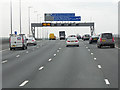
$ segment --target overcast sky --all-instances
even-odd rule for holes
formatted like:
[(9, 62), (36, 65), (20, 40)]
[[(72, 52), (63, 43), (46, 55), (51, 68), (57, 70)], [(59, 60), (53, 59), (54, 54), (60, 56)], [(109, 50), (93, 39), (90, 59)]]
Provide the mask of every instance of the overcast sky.
[[(28, 7), (31, 6), (31, 22), (37, 22), (37, 14), (41, 14), (39, 16), (39, 23), (40, 21), (43, 22), (44, 20), (44, 13), (75, 13), (76, 16), (81, 16), (81, 21), (79, 22), (95, 22), (95, 30), (96, 34), (103, 32), (107, 32), (118, 33), (118, 0), (21, 0), (21, 4), (22, 8), (21, 7), (22, 21), (22, 33), (28, 34), (29, 29), (28, 22)], [(0, 36), (9, 36), (10, 32), (10, 0), (0, 0), (0, 28), (2, 28), (2, 30), (0, 34)], [(45, 34), (44, 37), (48, 37), (46, 35), (50, 33), (55, 33), (57, 37), (58, 35), (58, 31), (61, 30), (65, 30), (67, 35), (72, 34), (77, 34), (77, 33), (82, 35), (86, 33), (90, 33), (90, 31), (89, 27), (69, 27), (65, 27), (63, 28), (39, 28), (39, 37), (41, 37), (41, 31)], [(16, 31), (19, 33), (19, 0), (12, 0), (13, 14), (13, 32)], [(35, 12), (36, 11), (38, 12)]]

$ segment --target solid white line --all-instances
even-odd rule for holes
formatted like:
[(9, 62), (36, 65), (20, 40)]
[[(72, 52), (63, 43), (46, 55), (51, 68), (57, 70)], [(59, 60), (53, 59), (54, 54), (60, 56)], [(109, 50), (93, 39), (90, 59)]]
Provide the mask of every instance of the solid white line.
[(87, 50), (90, 51), (90, 49)]
[(96, 60), (96, 58), (93, 59)]
[(21, 84), (18, 86), (22, 87), (26, 85), (29, 81), (27, 80), (25, 81)]
[(47, 61), (51, 61), (52, 59), (51, 58)]
[(16, 56), (17, 58), (21, 56), (19, 55)]
[(7, 63), (7, 60), (5, 60), (1, 62), (2, 64)]
[(86, 48), (88, 48), (87, 46)]
[(56, 56), (56, 54), (53, 55)]
[(6, 51), (10, 49), (3, 49), (5, 50), (1, 50), (0, 52)]
[(104, 79), (106, 84), (109, 85), (110, 83), (108, 79)]
[(90, 54), (93, 55), (93, 53)]
[(102, 68), (101, 65), (97, 65), (99, 66), (97, 67), (101, 69)]
[(38, 69), (41, 70), (45, 67), (43, 66)]

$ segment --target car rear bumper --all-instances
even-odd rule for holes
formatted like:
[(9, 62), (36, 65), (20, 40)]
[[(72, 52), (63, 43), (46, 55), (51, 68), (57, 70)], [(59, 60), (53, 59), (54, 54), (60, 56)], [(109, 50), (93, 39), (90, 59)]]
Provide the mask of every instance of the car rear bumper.
[(66, 43), (66, 45), (79, 45), (79, 43)]

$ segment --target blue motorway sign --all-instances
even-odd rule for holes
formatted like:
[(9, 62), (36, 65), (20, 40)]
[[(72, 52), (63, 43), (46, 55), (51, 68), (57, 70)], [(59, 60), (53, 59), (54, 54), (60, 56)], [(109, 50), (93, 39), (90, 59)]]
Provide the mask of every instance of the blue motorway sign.
[(45, 15), (45, 21), (81, 21), (81, 16), (75, 16), (75, 13), (48, 13), (46, 14)]

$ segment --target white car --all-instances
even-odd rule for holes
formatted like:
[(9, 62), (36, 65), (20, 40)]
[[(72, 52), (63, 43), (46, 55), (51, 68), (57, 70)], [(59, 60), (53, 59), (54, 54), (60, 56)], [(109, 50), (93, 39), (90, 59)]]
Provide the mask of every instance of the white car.
[(35, 39), (33, 38), (35, 37), (28, 37), (27, 44), (28, 45), (37, 45), (37, 43)]
[(71, 46), (75, 46), (79, 47), (79, 42), (77, 38), (75, 37), (68, 37), (66, 41), (66, 47)]

